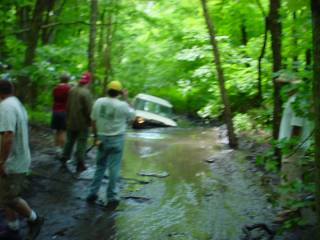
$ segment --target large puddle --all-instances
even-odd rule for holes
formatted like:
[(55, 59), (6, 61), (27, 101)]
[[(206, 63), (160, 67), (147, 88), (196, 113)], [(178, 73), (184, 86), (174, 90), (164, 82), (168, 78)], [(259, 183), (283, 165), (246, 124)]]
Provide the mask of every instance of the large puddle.
[[(114, 239), (210, 239), (225, 240), (239, 239), (244, 225), (260, 222), (264, 223), (270, 219), (269, 207), (264, 197), (264, 193), (258, 187), (258, 176), (249, 173), (246, 164), (242, 159), (241, 154), (232, 153), (228, 150), (223, 149), (221, 145), (216, 142), (216, 132), (212, 129), (154, 129), (128, 133), (126, 148), (122, 169), (122, 175), (127, 184), (123, 185), (122, 194), (127, 200), (123, 202), (114, 218)], [(205, 161), (213, 156), (217, 156), (210, 165)], [(131, 181), (135, 178), (141, 182)], [(148, 174), (152, 176), (139, 176)], [(144, 182), (149, 184), (140, 184)]]
[[(44, 193), (32, 199), (33, 204), (38, 205), (41, 211), (48, 215), (47, 227), (45, 231), (41, 233), (42, 239), (77, 239), (100, 240), (107, 239), (132, 240), (193, 239), (238, 240), (242, 235), (242, 226), (258, 223), (269, 223), (273, 216), (273, 210), (266, 200), (266, 195), (260, 184), (260, 176), (244, 158), (243, 154), (229, 150), (218, 142), (216, 130), (211, 128), (192, 128), (188, 129), (153, 129), (127, 132), (127, 137), (121, 173), (121, 203), (115, 211), (106, 211), (98, 206), (88, 206), (84, 201), (91, 176), (95, 168), (92, 167), (77, 179), (68, 177), (67, 173), (63, 173), (57, 168), (50, 171), (51, 176), (57, 176), (61, 182), (49, 180), (46, 187), (51, 194), (56, 194), (54, 198), (50, 198)], [(39, 156), (39, 162), (45, 165), (49, 162)], [(100, 195), (103, 200), (105, 188), (101, 188)], [(47, 202), (46, 207), (40, 207), (43, 201)], [(39, 164), (37, 172), (43, 168)], [(95, 152), (90, 152), (93, 157)], [(44, 187), (40, 186), (42, 192)]]

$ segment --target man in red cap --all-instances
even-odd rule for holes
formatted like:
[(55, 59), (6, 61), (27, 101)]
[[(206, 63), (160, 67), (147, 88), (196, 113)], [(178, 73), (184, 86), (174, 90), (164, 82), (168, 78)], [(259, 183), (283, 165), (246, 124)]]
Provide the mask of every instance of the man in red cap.
[(66, 110), (67, 114), (67, 139), (66, 143), (64, 147), (63, 154), (61, 160), (64, 165), (68, 159), (69, 160), (71, 156), (74, 144), (76, 143), (76, 147), (75, 156), (77, 163), (77, 172), (85, 171), (86, 167), (84, 163), (87, 140), (89, 133), (89, 128), (91, 124), (90, 116), (92, 105), (92, 96), (88, 88), (91, 78), (90, 72), (85, 72), (82, 76), (80, 80), (78, 85), (72, 88), (69, 93)]

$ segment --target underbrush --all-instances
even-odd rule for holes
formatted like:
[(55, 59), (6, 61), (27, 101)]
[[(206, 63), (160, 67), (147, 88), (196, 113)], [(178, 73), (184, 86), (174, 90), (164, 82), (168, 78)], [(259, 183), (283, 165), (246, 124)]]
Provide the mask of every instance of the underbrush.
[(29, 122), (33, 122), (41, 124), (48, 126), (50, 126), (51, 116), (51, 111), (47, 109), (41, 108), (33, 108), (29, 106), (26, 106), (27, 112), (28, 112)]
[[(236, 133), (241, 138), (240, 142), (250, 142), (260, 146), (264, 145), (266, 147), (259, 147), (260, 151), (256, 151), (251, 147), (245, 149), (250, 151), (255, 163), (264, 173), (264, 175), (272, 176), (273, 181), (269, 179), (268, 184), (273, 184), (274, 192), (269, 200), (276, 206), (281, 208), (285, 212), (295, 213), (283, 217), (278, 231), (280, 235), (286, 232), (294, 231), (297, 229), (312, 229), (315, 223), (315, 180), (314, 151), (312, 147), (299, 159), (299, 166), (303, 173), (302, 178), (294, 181), (289, 184), (281, 182), (281, 169), (278, 160), (274, 157), (275, 147), (281, 148), (283, 154), (289, 155), (294, 153), (299, 144), (291, 141), (273, 141), (271, 135), (270, 118), (258, 110), (251, 110), (246, 113), (237, 113), (233, 119)], [(295, 148), (289, 148), (294, 144)], [(295, 196), (293, 197), (284, 197), (282, 196)]]

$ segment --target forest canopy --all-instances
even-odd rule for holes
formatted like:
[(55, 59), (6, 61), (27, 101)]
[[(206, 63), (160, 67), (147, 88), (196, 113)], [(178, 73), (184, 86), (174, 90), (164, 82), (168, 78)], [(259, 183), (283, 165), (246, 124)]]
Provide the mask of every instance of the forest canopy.
[[(190, 116), (217, 117), (221, 115), (223, 110), (214, 66), (212, 62), (211, 47), (199, 0), (147, 1), (119, 1), (109, 0), (97, 2), (95, 27), (94, 68), (95, 81), (94, 88), (96, 95), (103, 94), (106, 82), (115, 79), (121, 80), (130, 91), (132, 96), (140, 92), (146, 92), (167, 98), (172, 101), (178, 113), (186, 113)], [(1, 63), (11, 65), (10, 70), (2, 69), (2, 72), (8, 74), (18, 82), (23, 82), (23, 88), (28, 87), (26, 99), (27, 103), (41, 108), (50, 106), (50, 91), (62, 72), (69, 72), (75, 82), (89, 66), (88, 47), (90, 39), (90, 17), (92, 13), (92, 7), (89, 1), (75, 0), (9, 1), (4, 0), (1, 5), (1, 33), (0, 37), (1, 51), (0, 55)], [(208, 1), (210, 13), (216, 24), (217, 35), (226, 81), (226, 86), (234, 112), (245, 113), (248, 109), (248, 105), (253, 107), (260, 102), (265, 106), (265, 122), (270, 120), (272, 96), (272, 57), (269, 37), (262, 62), (260, 91), (257, 70), (265, 33), (265, 19), (268, 12), (268, 1), (264, 0), (251, 1), (247, 0), (233, 1), (220, 1)], [(308, 52), (311, 47), (310, 9), (306, 1), (283, 1), (281, 8), (281, 18), (283, 25), (283, 73), (301, 78), (310, 79), (310, 71), (305, 71)]]

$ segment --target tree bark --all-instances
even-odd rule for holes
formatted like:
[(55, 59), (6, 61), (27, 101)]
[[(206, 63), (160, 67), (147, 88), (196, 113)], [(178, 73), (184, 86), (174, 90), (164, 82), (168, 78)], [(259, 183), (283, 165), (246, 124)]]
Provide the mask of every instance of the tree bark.
[[(282, 24), (281, 26), (280, 16), (279, 12), (281, 4), (280, 5), (280, 0), (270, 0), (269, 24), (269, 28), (271, 33), (271, 41), (273, 57), (273, 75), (274, 73), (273, 80), (273, 96), (274, 100), (273, 109), (273, 139), (276, 140), (278, 139), (281, 118), (282, 108), (282, 102), (280, 94), (281, 92), (282, 84), (276, 81), (277, 77), (277, 73), (281, 70), (282, 65), (281, 44)], [(275, 157), (280, 161), (281, 157), (280, 149), (276, 149), (275, 153)]]
[(313, 28), (312, 26), (313, 38), (313, 59), (314, 63), (313, 68), (313, 96), (315, 111), (315, 165), (316, 185), (315, 183), (316, 189), (316, 201), (317, 225), (317, 238), (315, 239), (320, 239), (320, 100), (319, 96), (320, 90), (320, 10), (320, 0), (311, 0), (312, 22)]
[(111, 54), (113, 39), (113, 34), (114, 30), (113, 25), (113, 4), (114, 4), (113, 0), (111, 0), (110, 3), (110, 7), (108, 8), (107, 17), (107, 29), (105, 41), (104, 56), (103, 60), (104, 64), (105, 72), (105, 76), (103, 80), (102, 94), (103, 96), (106, 92), (106, 88), (110, 75), (112, 71), (112, 62), (111, 64), (112, 52)]
[[(23, 6), (20, 7), (17, 3), (16, 8), (16, 13), (17, 25), (19, 28), (20, 29), (24, 29), (29, 28), (30, 22), (30, 16), (31, 8), (29, 5)], [(27, 42), (28, 38), (28, 33), (26, 32), (20, 32), (18, 33), (17, 34), (17, 38), (23, 41), (23, 42)]]
[(305, 70), (309, 70), (310, 71), (312, 67), (311, 66), (311, 57), (312, 59), (311, 53), (312, 55), (311, 49), (307, 49), (305, 53)]
[(102, 54), (104, 42), (105, 36), (105, 18), (106, 10), (104, 9), (100, 15), (100, 20), (101, 24), (99, 30), (99, 40), (97, 46), (97, 51), (98, 57), (101, 52)]
[(220, 61), (220, 55), (217, 42), (215, 36), (216, 36), (215, 31), (214, 24), (210, 18), (208, 12), (207, 3), (206, 5), (206, 0), (201, 0), (202, 7), (204, 16), (207, 26), (210, 37), (211, 44), (213, 48), (213, 52), (216, 69), (218, 78), (222, 101), (224, 105), (224, 117), (227, 127), (228, 132), (229, 146), (233, 148), (237, 148), (238, 145), (236, 136), (234, 132), (234, 129), (232, 119), (232, 114), (228, 96), (225, 87), (225, 82), (223, 70), (222, 65)]
[(5, 38), (5, 34), (4, 36), (2, 29), (0, 32), (0, 58), (1, 62), (2, 61), (6, 59), (7, 55), (7, 48)]
[(298, 46), (297, 29), (296, 30), (297, 21), (296, 23), (297, 16), (296, 12), (293, 12), (292, 19), (293, 23), (292, 24), (292, 54), (293, 52), (292, 59), (292, 70), (293, 72), (297, 72), (298, 70), (298, 50), (297, 52)]
[(247, 33), (245, 24), (243, 22), (240, 27), (241, 33), (241, 41), (243, 46), (246, 46), (248, 41), (247, 37)]
[[(46, 0), (37, 0), (34, 8), (32, 20), (30, 26), (30, 31), (28, 32), (27, 47), (25, 54), (24, 61), (24, 66), (26, 67), (31, 66), (34, 60), (36, 48), (37, 46), (39, 35), (42, 23), (43, 13), (45, 9), (47, 2)], [(19, 77), (17, 92), (18, 97), (23, 101), (25, 100), (28, 94), (30, 94), (30, 80), (29, 76), (25, 75)], [(33, 89), (34, 92), (37, 89)]]
[[(55, 0), (48, 0), (46, 12), (45, 18), (43, 22), (44, 25), (48, 25), (52, 20), (51, 19), (51, 13), (54, 9), (55, 4)], [(53, 29), (51, 28), (44, 28), (42, 31), (42, 43), (45, 45), (49, 43), (50, 41), (50, 37), (52, 33)]]
[(256, 0), (256, 2), (261, 11), (262, 15), (264, 18), (265, 25), (264, 30), (263, 43), (261, 49), (260, 55), (258, 59), (258, 70), (257, 89), (257, 94), (256, 98), (258, 105), (260, 105), (263, 99), (262, 86), (262, 61), (264, 57), (267, 44), (268, 37), (269, 23), (268, 17), (260, 1), (261, 0)]
[(268, 37), (268, 19), (269, 18), (265, 17), (265, 27), (263, 41), (263, 46), (262, 44), (260, 55), (258, 59), (258, 73), (257, 90), (257, 96), (256, 98), (259, 104), (261, 103), (263, 99), (262, 94), (262, 61), (264, 57), (267, 43)]
[(88, 69), (91, 74), (91, 87), (94, 92), (95, 86), (95, 57), (96, 37), (96, 24), (97, 18), (98, 4), (97, 0), (91, 0), (91, 7), (90, 26), (89, 42), (88, 51)]

